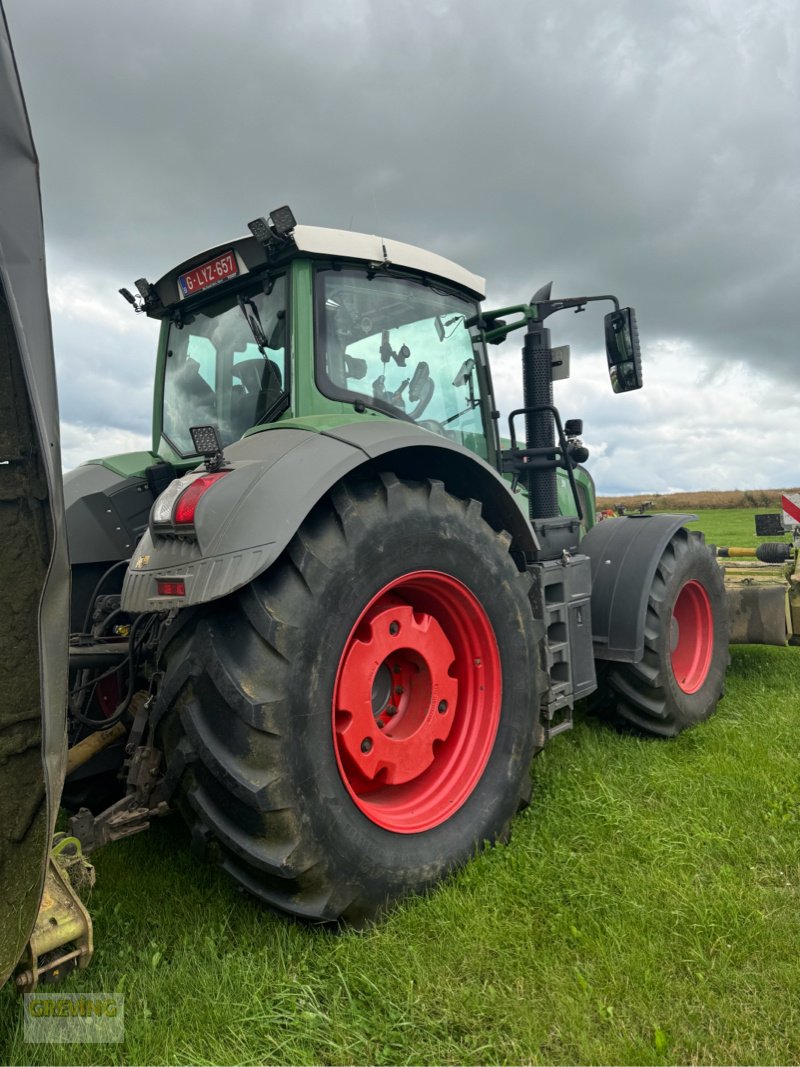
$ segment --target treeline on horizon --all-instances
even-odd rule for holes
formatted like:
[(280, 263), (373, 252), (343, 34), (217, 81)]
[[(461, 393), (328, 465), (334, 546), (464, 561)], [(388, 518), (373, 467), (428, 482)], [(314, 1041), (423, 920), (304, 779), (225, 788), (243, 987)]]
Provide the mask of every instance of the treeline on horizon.
[(780, 499), (782, 494), (800, 492), (800, 487), (786, 489), (772, 489), (681, 492), (667, 494), (597, 495), (597, 509), (613, 508), (616, 504), (624, 504), (628, 511), (649, 503), (648, 510), (679, 510), (697, 508), (750, 508), (780, 510)]

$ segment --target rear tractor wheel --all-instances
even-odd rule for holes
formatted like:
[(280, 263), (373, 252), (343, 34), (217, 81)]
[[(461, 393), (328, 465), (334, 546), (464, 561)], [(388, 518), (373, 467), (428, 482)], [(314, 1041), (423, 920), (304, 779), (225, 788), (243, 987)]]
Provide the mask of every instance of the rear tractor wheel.
[(673, 536), (661, 556), (649, 594), (645, 626), (645, 653), (640, 663), (609, 663), (597, 701), (600, 711), (614, 721), (645, 734), (670, 737), (707, 718), (713, 713), (724, 691), (724, 677), (728, 662), (728, 628), (727, 605), (722, 573), (705, 544), (702, 534), (681, 527)]
[(184, 760), (183, 808), (195, 836), (238, 882), (273, 907), (311, 920), (361, 922), (408, 893), (423, 891), (469, 859), (485, 842), (502, 838), (529, 788), (529, 769), (536, 741), (535, 632), (527, 596), (528, 582), (509, 554), (509, 537), (495, 532), (481, 517), (479, 503), (456, 500), (438, 482), (409, 485), (387, 476), (338, 488), (308, 518), (277, 565), (241, 593), (209, 607), (178, 629), (169, 647), (164, 689), (173, 700), (161, 734), (168, 762)]

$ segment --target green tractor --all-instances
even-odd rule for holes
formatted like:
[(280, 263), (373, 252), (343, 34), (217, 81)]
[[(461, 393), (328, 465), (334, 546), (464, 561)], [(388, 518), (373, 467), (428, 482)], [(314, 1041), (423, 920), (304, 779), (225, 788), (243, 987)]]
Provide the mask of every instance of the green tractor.
[[(73, 585), (69, 724), (71, 756), (64, 797), (85, 852), (146, 828), (154, 817), (178, 808), (190, 828), (193, 846), (270, 907), (316, 922), (364, 922), (397, 898), (427, 889), (489, 842), (505, 839), (514, 813), (529, 800), (531, 757), (571, 724), (575, 702), (588, 697), (612, 719), (645, 734), (669, 737), (711, 715), (720, 697), (729, 652), (722, 576), (701, 536), (684, 528), (685, 516), (630, 516), (594, 524), (595, 501), (578, 419), (563, 424), (553, 401), (553, 380), (565, 376), (568, 353), (552, 346), (545, 320), (558, 311), (606, 300), (605, 338), (612, 388), (621, 393), (642, 386), (635, 313), (610, 296), (553, 299), (548, 285), (521, 306), (482, 311), (483, 280), (440, 256), (389, 239), (298, 224), (283, 207), (249, 224), (250, 234), (189, 258), (156, 282), (136, 281), (137, 295), (121, 290), (135, 311), (160, 321), (151, 452), (115, 456), (83, 465), (64, 479)], [(508, 440), (502, 439), (486, 348), (522, 330), (523, 405), (511, 413)]]

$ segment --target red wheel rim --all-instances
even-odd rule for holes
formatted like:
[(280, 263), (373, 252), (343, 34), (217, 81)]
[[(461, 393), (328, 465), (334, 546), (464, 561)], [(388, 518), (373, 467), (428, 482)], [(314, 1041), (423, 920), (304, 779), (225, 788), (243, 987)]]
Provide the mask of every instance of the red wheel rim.
[(380, 827), (400, 834), (426, 831), (444, 822), (465, 803), (480, 779), (491, 754), (500, 719), (502, 687), (499, 651), (492, 626), (480, 602), (463, 584), (448, 575), (433, 571), (416, 571), (390, 582), (368, 603), (349, 635), (338, 668), (333, 701), (333, 736), (337, 762), (344, 785), (360, 811)]
[(671, 625), (671, 663), (675, 680), (682, 691), (690, 695), (700, 689), (708, 676), (713, 652), (713, 616), (708, 593), (698, 581), (691, 580), (682, 587), (673, 609)]

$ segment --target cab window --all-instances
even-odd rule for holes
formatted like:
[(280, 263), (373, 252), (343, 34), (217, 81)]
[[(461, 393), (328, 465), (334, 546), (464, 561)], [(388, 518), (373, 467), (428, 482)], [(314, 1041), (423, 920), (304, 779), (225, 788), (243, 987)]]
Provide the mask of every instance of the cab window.
[(288, 388), (286, 350), (286, 278), (282, 276), (275, 280), (268, 293), (261, 284), (203, 304), (182, 316), (181, 322), (169, 324), (163, 395), (162, 428), (165, 436), (181, 455), (191, 455), (193, 451), (189, 428), (198, 425), (214, 424), (224, 445), (239, 439), (248, 428), (276, 417), (282, 409), (280, 403)]
[(317, 347), (317, 373), (321, 391), (335, 399), (358, 401), (461, 443), (485, 457), (487, 453), (473, 345), (465, 321), (478, 310), (476, 302), (436, 284), (426, 284), (418, 279), (362, 270), (318, 270), (316, 277)]

